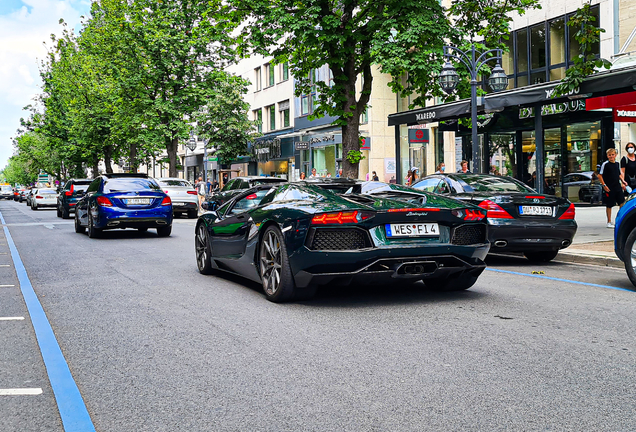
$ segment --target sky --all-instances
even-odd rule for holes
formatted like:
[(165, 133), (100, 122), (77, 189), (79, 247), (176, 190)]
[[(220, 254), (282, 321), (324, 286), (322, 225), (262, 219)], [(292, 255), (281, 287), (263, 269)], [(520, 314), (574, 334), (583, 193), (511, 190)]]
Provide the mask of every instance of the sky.
[(23, 107), (33, 103), (33, 99), (41, 90), (41, 83), (38, 65), (45, 56), (47, 51), (45, 44), (50, 45), (50, 34), (62, 35), (62, 27), (59, 23), (61, 18), (72, 28), (78, 31), (82, 15), (88, 15), (90, 8), (90, 0), (0, 0), (0, 170), (5, 167), (9, 158), (13, 155), (13, 146), (12, 139), (20, 125), (20, 117), (28, 117), (28, 112), (23, 111)]

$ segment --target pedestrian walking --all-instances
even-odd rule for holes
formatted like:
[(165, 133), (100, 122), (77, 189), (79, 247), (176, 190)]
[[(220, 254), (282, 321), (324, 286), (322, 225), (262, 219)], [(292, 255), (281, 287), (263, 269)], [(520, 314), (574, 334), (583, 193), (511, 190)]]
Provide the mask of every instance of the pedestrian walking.
[(372, 171), (372, 180), (375, 181), (379, 181), (379, 177), (377, 175), (376, 171)]
[(434, 173), (439, 174), (444, 173), (445, 169), (445, 165), (444, 162), (442, 162), (438, 164), (436, 168), (436, 172)]
[(206, 194), (206, 183), (204, 182), (202, 177), (199, 177), (195, 186), (197, 191), (199, 206), (199, 211), (202, 211), (202, 204)]
[(627, 153), (626, 155), (622, 157), (620, 165), (623, 178), (627, 183), (626, 190), (629, 195), (636, 188), (636, 144), (630, 142), (626, 145), (625, 149)]
[(462, 160), (460, 164), (461, 169), (457, 172), (459, 173), (463, 173), (464, 174), (468, 173), (468, 161), (464, 160)]
[(310, 178), (318, 178), (317, 172), (316, 168), (312, 168)]
[(599, 174), (599, 178), (603, 191), (603, 202), (606, 206), (607, 228), (614, 228), (611, 219), (611, 211), (613, 206), (622, 206), (625, 200), (623, 192), (627, 184), (624, 180), (620, 165), (616, 160), (617, 151), (613, 148), (607, 149), (607, 153), (608, 160), (602, 164)]

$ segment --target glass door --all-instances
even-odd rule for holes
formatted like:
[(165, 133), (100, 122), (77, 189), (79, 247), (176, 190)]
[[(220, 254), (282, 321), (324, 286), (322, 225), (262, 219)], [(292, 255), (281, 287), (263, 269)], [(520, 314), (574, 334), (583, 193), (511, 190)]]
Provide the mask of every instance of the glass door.
[(545, 176), (544, 193), (558, 196), (562, 196), (562, 184), (561, 179), (562, 175), (561, 156), (561, 128), (544, 129), (544, 152)]
[(496, 175), (510, 176), (516, 178), (518, 170), (517, 166), (515, 146), (515, 133), (503, 133), (501, 134), (491, 134), (489, 137), (489, 153), (490, 159), (488, 164), (489, 166), (489, 172)]

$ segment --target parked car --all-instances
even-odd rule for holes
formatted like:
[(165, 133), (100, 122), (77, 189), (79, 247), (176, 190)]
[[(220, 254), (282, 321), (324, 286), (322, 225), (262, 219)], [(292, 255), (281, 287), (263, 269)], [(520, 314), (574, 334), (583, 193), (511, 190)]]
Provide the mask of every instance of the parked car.
[(615, 241), (615, 253), (620, 260), (624, 262), (625, 269), (628, 277), (636, 288), (636, 194), (631, 194), (627, 199), (625, 203), (620, 209), (615, 219), (614, 239)]
[(18, 202), (22, 203), (22, 202), (27, 200), (28, 194), (30, 193), (30, 189), (26, 188), (24, 190), (20, 191)]
[(468, 203), (430, 195), (431, 201), (422, 205), (352, 192), (338, 194), (317, 185), (296, 183), (277, 184), (267, 183), (240, 192), (215, 211), (208, 211), (199, 217), (195, 231), (195, 247), (198, 270), (203, 274), (211, 274), (220, 270), (237, 274), (262, 284), (267, 299), (276, 302), (312, 297), (318, 285), (344, 285), (352, 283), (407, 283), (423, 280), (428, 288), (447, 291), (470, 289), (485, 268), (484, 260), (490, 247), (486, 237), (485, 211)]
[(210, 194), (205, 198), (208, 203), (208, 208), (211, 209), (217, 208), (230, 199), (248, 189), (260, 184), (277, 184), (284, 183), (287, 181), (276, 177), (254, 176), (246, 176), (242, 177), (237, 177), (230, 180), (225, 184), (221, 190)]
[(57, 200), (58, 194), (56, 189), (52, 188), (39, 188), (34, 190), (31, 199), (31, 210), (37, 210), (44, 207), (55, 207), (57, 204)]
[(13, 199), (13, 188), (8, 184), (3, 184), (5, 185), (0, 185), (0, 199)]
[(165, 193), (169, 195), (172, 201), (173, 215), (178, 217), (185, 213), (186, 213), (189, 218), (196, 218), (198, 214), (198, 199), (197, 192), (192, 184), (186, 180), (177, 178), (159, 178), (157, 180)]
[(22, 186), (16, 186), (13, 190), (13, 199), (14, 201), (18, 201), (20, 200), (20, 196), (21, 194), (26, 188)]
[(602, 189), (599, 181), (594, 171), (587, 171), (585, 172), (571, 173), (564, 176), (563, 183), (563, 188), (567, 191), (567, 195), (571, 201), (575, 201), (577, 197), (580, 202), (600, 202)]
[(90, 238), (99, 237), (104, 230), (114, 229), (135, 228), (142, 232), (154, 227), (161, 238), (171, 235), (172, 221), (172, 206), (170, 197), (164, 192), (156, 181), (144, 174), (104, 174), (93, 180), (87, 189), (85, 195), (76, 203), (75, 220), (75, 232), (80, 233), (87, 231)]
[(510, 177), (482, 174), (434, 174), (426, 177), (413, 185), (413, 188), (459, 199), (478, 206), (487, 211), (488, 228), (488, 237), (493, 246), (490, 252), (523, 252), (528, 260), (538, 262), (548, 262), (555, 258), (559, 250), (568, 247), (571, 243), (577, 229), (574, 204), (564, 198), (539, 193), (517, 180)]
[(78, 201), (85, 193), (92, 180), (93, 179), (72, 179), (67, 181), (65, 185), (59, 193), (57, 203), (57, 216), (66, 219), (70, 219), (70, 213), (75, 211), (75, 207)]

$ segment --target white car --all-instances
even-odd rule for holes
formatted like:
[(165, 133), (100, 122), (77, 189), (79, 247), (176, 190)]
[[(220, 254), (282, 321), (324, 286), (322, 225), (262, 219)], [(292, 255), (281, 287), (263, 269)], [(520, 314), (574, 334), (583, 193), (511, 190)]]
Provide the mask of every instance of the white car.
[(164, 192), (169, 195), (169, 196), (172, 201), (173, 213), (174, 217), (177, 217), (186, 212), (189, 218), (196, 218), (198, 215), (198, 198), (197, 193), (193, 185), (186, 180), (178, 178), (161, 178), (156, 179)]
[(3, 185), (1, 186), (0, 187), (0, 198), (11, 199), (13, 199), (13, 188), (9, 185)]
[(32, 210), (36, 210), (43, 207), (57, 207), (57, 203), (58, 193), (56, 189), (52, 188), (39, 188), (33, 190), (31, 200), (31, 206)]

